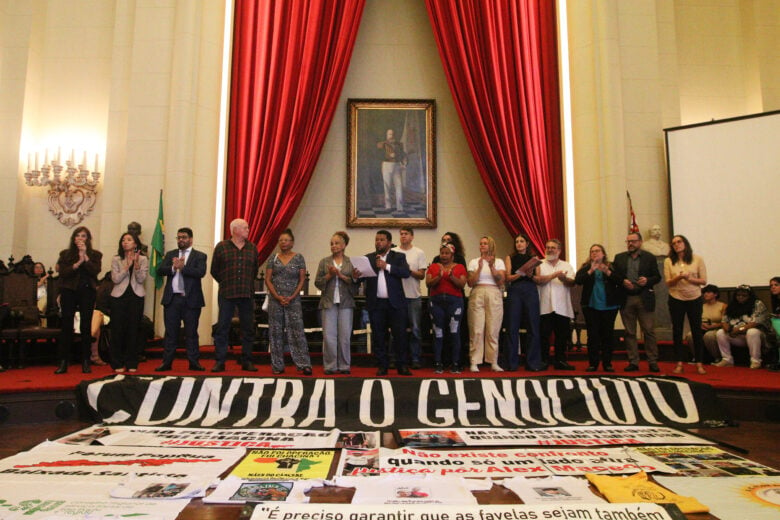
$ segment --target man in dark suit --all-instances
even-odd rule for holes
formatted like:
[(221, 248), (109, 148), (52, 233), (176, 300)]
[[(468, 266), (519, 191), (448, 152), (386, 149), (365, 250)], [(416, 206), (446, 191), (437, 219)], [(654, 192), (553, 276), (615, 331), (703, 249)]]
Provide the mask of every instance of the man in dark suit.
[(387, 375), (389, 363), (386, 341), (387, 327), (391, 329), (397, 369), (400, 375), (411, 375), (408, 365), (408, 344), (406, 332), (407, 316), (407, 304), (401, 280), (410, 276), (410, 270), (404, 254), (397, 251), (392, 251), (392, 236), (388, 230), (379, 230), (375, 237), (375, 250), (366, 255), (376, 276), (364, 277), (356, 268), (353, 273), (353, 277), (362, 279), (365, 284), (366, 307), (368, 311), (372, 330), (372, 343), (378, 363), (377, 376)]
[(620, 312), (626, 333), (625, 343), (629, 364), (624, 370), (628, 372), (639, 370), (639, 358), (637, 340), (637, 320), (642, 331), (644, 339), (644, 348), (651, 372), (660, 372), (658, 365), (658, 350), (654, 327), (655, 295), (653, 288), (661, 279), (655, 256), (641, 249), (642, 237), (639, 232), (627, 234), (627, 251), (616, 255), (613, 263), (615, 276), (622, 279), (621, 303)]
[(205, 371), (199, 362), (199, 342), (198, 327), (201, 310), (205, 303), (200, 280), (206, 275), (207, 255), (192, 248), (193, 231), (185, 226), (177, 231), (177, 249), (167, 252), (156, 271), (167, 278), (161, 302), (164, 308), (164, 319), (165, 329), (163, 362), (155, 370), (159, 372), (171, 370), (174, 357), (180, 324), (184, 323), (185, 342), (190, 371)]

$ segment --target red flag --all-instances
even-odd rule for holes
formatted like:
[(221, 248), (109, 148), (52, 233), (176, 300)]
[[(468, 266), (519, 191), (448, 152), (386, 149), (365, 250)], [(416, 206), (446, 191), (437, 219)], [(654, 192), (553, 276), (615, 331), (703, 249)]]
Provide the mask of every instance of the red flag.
[(629, 191), (626, 192), (629, 206), (629, 214), (630, 212), (629, 218), (628, 233), (638, 233), (639, 229), (638, 225), (636, 221), (636, 217), (635, 213), (633, 209), (631, 197)]

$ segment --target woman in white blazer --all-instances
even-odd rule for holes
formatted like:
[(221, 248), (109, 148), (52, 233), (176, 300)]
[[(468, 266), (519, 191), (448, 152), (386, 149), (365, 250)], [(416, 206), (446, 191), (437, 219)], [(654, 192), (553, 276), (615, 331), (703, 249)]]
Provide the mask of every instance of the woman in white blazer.
[(111, 295), (111, 319), (110, 323), (111, 339), (110, 346), (111, 366), (118, 374), (125, 371), (136, 372), (138, 365), (138, 348), (137, 341), (139, 324), (143, 309), (145, 290), (143, 285), (148, 273), (148, 258), (140, 253), (142, 244), (136, 235), (126, 232), (120, 238), (117, 256), (113, 256), (111, 275), (114, 285)]

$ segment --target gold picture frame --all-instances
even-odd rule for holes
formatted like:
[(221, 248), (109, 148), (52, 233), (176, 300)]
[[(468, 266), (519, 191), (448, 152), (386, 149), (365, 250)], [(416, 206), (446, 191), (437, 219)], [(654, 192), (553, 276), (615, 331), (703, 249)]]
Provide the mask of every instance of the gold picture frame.
[(424, 100), (348, 99), (347, 227), (396, 228), (402, 226), (436, 228), (436, 160), (435, 137), (435, 100)]

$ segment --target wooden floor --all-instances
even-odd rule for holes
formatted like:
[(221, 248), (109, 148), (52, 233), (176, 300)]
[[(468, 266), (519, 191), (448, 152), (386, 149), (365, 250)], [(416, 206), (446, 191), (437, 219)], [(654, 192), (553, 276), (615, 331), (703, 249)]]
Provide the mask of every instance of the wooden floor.
[[(744, 457), (769, 466), (780, 468), (780, 450), (777, 450), (777, 440), (780, 436), (780, 422), (757, 422), (745, 421), (734, 427), (694, 430), (692, 432), (709, 438), (720, 443), (722, 448)], [(71, 432), (86, 427), (89, 423), (74, 420), (18, 425), (0, 425), (0, 459), (28, 449), (47, 439), (54, 439)], [(237, 520), (242, 510), (239, 506), (205, 506), (198, 500), (194, 500), (179, 516), (180, 520)], [(494, 486), (490, 492), (474, 493), (478, 501), (483, 504), (517, 503), (517, 498), (512, 493), (501, 486)], [(349, 503), (353, 490), (328, 488), (324, 491), (313, 489), (311, 502)], [(385, 435), (383, 441), (387, 447), (394, 447), (391, 435)], [(687, 515), (692, 519), (714, 519), (713, 515)]]

